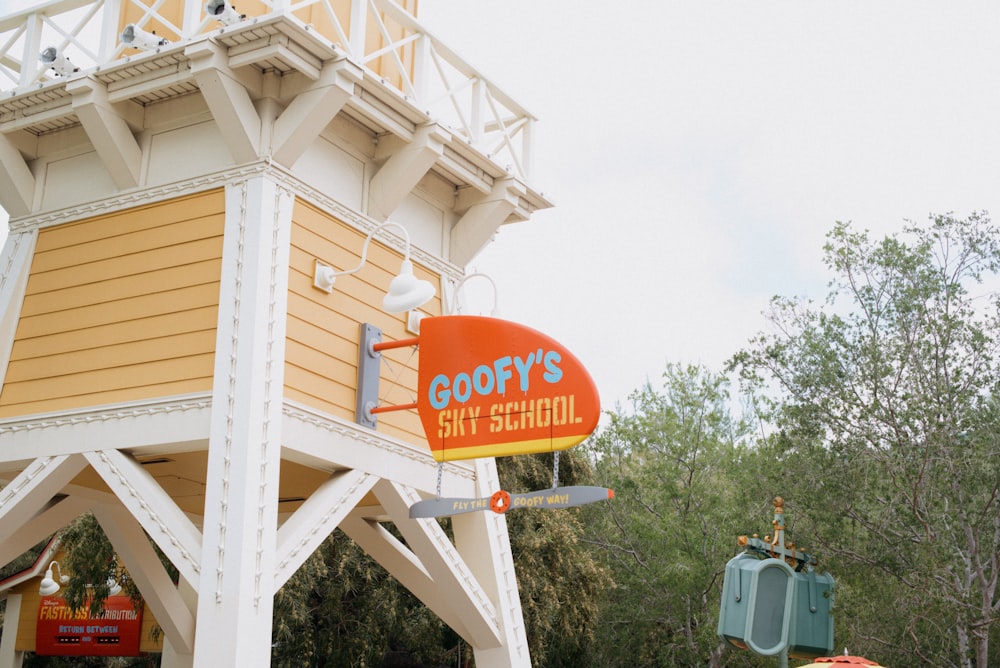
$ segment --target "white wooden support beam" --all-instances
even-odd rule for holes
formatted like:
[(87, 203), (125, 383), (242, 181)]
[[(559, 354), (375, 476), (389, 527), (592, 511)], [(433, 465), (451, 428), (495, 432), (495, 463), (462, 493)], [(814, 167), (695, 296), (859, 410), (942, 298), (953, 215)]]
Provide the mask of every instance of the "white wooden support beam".
[(84, 129), (116, 185), (121, 189), (133, 188), (139, 184), (142, 152), (126, 121), (114, 109), (109, 102), (106, 86), (89, 76), (72, 80), (67, 85), (67, 90), (73, 97), (73, 107)]
[(10, 216), (19, 216), (26, 215), (31, 212), (35, 185), (35, 179), (20, 152), (6, 136), (0, 133), (0, 203)]
[(474, 637), (467, 628), (464, 620), (457, 610), (451, 607), (449, 598), (445, 589), (437, 584), (415, 554), (377, 521), (367, 519), (357, 514), (352, 514), (343, 520), (340, 526), (341, 530), (371, 556), (408, 590), (419, 599), (447, 625), (470, 644), (474, 641)]
[(198, 585), (198, 606), (194, 664), (197, 668), (218, 666), (269, 667), (271, 640), (282, 434), (282, 415), (290, 245), (293, 194), (263, 174), (226, 186), (225, 199), (226, 212), (223, 245), (204, 518), (201, 578)]
[(210, 109), (222, 136), (234, 159), (241, 163), (258, 159), (261, 133), (261, 121), (247, 90), (233, 75), (229, 67), (225, 50), (210, 41), (198, 41), (186, 48), (184, 53), (190, 60), (192, 73)]
[(522, 187), (515, 179), (505, 179), (495, 183), (491, 193), (477, 198), (451, 230), (450, 241), (450, 261), (459, 266), (466, 266), (477, 255), (516, 208)]
[(72, 497), (64, 497), (48, 506), (11, 534), (0, 545), (0, 564), (7, 564), (39, 543), (73, 521), (76, 517), (90, 509), (90, 505), (87, 501)]
[(368, 214), (377, 221), (385, 221), (444, 153), (444, 146), (450, 139), (450, 133), (440, 125), (433, 123), (419, 127), (411, 142), (401, 144), (402, 140), (395, 137), (386, 137), (381, 140), (375, 157), (388, 156), (387, 160), (371, 180), (369, 187)]
[[(495, 606), (436, 519), (410, 519), (408, 508), (422, 498), (414, 490), (384, 479), (374, 487), (374, 492), (435, 584), (434, 590), (424, 602), (430, 606), (448, 606), (451, 615), (457, 616), (468, 633), (467, 639), (473, 647), (482, 649), (501, 647), (503, 642)], [(371, 554), (378, 560), (379, 554)]]
[(275, 121), (272, 134), (272, 156), (275, 161), (290, 167), (333, 119), (353, 95), (355, 83), (360, 82), (363, 76), (362, 68), (348, 58), (327, 63), (323, 68), (318, 81), (308, 89), (298, 94)]
[(277, 566), (274, 577), (274, 591), (282, 587), (319, 545), (327, 538), (343, 519), (371, 489), (377, 481), (376, 477), (362, 471), (350, 470), (333, 475), (322, 484), (280, 527), (277, 538)]
[[(474, 648), (476, 665), (506, 667), (523, 666), (527, 668), (531, 663), (516, 574), (505, 516), (491, 512), (459, 514), (451, 518), (456, 547), (497, 608), (504, 644), (498, 648)], [(476, 496), (486, 497), (501, 488), (494, 458), (480, 458), (475, 460), (477, 487)]]
[(120, 505), (95, 504), (92, 509), (94, 514), (128, 572), (172, 645), (181, 654), (193, 653), (195, 618), (164, 567), (141, 526), (125, 508)]
[(94, 469), (178, 569), (181, 576), (189, 582), (198, 583), (202, 537), (197, 528), (149, 473), (137, 461), (117, 450), (88, 452), (84, 455)]
[(0, 491), (0, 544), (4, 543), (51, 501), (52, 497), (60, 492), (86, 465), (86, 460), (78, 455), (61, 455), (35, 459), (28, 466)]
[[(0, 258), (0, 266), (5, 268), (0, 276), (0, 386), (6, 375), (16, 332), (38, 233), (37, 228), (29, 231), (16, 232), (8, 235), (3, 247), (3, 252)], [(25, 453), (17, 453), (17, 448), (7, 446), (5, 450), (19, 457)], [(32, 440), (31, 447), (35, 456), (42, 454), (34, 449), (36, 442)]]
[(7, 668), (20, 668), (23, 664), (23, 651), (16, 650), (15, 641), (17, 636), (22, 604), (22, 594), (11, 592), (6, 595), (4, 623), (4, 632), (0, 637), (0, 666)]

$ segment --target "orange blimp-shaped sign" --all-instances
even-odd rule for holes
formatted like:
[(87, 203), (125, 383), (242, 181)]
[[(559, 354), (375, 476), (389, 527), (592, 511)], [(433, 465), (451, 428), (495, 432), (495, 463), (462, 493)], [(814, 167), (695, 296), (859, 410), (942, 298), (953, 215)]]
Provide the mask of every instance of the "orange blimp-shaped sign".
[(422, 319), (419, 340), (420, 357), (417, 407), (426, 436), (436, 461), (444, 461), (564, 450), (581, 442), (595, 430), (600, 416), (599, 395), (591, 378), (578, 359), (553, 339), (528, 327), (500, 319), (476, 316), (442, 316)]

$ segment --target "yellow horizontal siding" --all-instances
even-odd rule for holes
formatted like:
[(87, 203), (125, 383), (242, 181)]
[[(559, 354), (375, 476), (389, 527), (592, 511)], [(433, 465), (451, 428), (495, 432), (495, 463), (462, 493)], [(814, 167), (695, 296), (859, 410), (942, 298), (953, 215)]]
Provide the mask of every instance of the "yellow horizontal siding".
[[(385, 341), (412, 337), (405, 330), (405, 314), (387, 314), (382, 310), (381, 303), (390, 282), (399, 270), (401, 255), (383, 244), (380, 236), (370, 243), (366, 265), (356, 274), (338, 277), (332, 293), (328, 294), (312, 287), (314, 266), (317, 259), (342, 271), (358, 265), (366, 235), (304, 203), (298, 202), (294, 208), (290, 258), (285, 381), (285, 395), (289, 398), (352, 421), (355, 416), (357, 365), (361, 323), (368, 322), (382, 330)], [(399, 404), (411, 402), (416, 394), (418, 356), (410, 347), (385, 352), (380, 381), (380, 404)], [(424, 442), (423, 430), (414, 410), (379, 414), (379, 431), (409, 441)], [(415, 274), (437, 286), (440, 277), (415, 264)], [(421, 309), (428, 313), (439, 313), (439, 301), (435, 300)]]
[(44, 229), (40, 232), (0, 399), (0, 413), (3, 417), (209, 390), (212, 382), (224, 219), (224, 198), (221, 190)]

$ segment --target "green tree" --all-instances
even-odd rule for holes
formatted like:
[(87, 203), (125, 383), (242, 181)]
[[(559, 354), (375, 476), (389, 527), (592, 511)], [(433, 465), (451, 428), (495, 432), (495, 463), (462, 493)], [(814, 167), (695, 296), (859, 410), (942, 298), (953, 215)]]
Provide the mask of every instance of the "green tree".
[(769, 315), (772, 331), (759, 335), (732, 363), (759, 392), (773, 391), (777, 401), (768, 417), (775, 430), (770, 440), (791, 455), (802, 489), (812, 491), (803, 509), (825, 549), (839, 565), (838, 633), (847, 633), (853, 650), (867, 647), (889, 665), (992, 666), (990, 635), (996, 640), (1000, 602), (997, 591), (1000, 550), (1000, 482), (997, 398), (1000, 394), (1000, 302), (977, 286), (1000, 268), (1000, 235), (983, 213), (964, 220), (936, 215), (926, 227), (907, 226), (903, 233), (876, 240), (846, 224), (837, 224), (828, 236), (824, 260), (834, 276), (828, 301), (818, 305), (802, 299), (775, 298)]
[(600, 659), (595, 666), (720, 666), (755, 665), (757, 659), (746, 652), (723, 653), (716, 634), (722, 576), (727, 562), (735, 553), (737, 537), (767, 518), (774, 490), (761, 490), (766, 480), (744, 472), (758, 470), (757, 454), (743, 446), (750, 426), (731, 415), (727, 378), (699, 367), (669, 364), (660, 390), (649, 384), (632, 394), (632, 410), (611, 412), (609, 425), (590, 440), (589, 447), (598, 483), (615, 489), (615, 500), (586, 508), (586, 540), (600, 549), (616, 584), (601, 601)]

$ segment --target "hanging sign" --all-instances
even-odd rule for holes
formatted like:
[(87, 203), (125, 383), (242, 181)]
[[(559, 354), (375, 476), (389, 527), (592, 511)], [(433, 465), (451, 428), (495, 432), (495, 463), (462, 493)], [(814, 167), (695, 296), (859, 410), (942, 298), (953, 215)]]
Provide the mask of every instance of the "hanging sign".
[(441, 316), (422, 319), (419, 341), (420, 357), (417, 408), (429, 444), (437, 462), (492, 456), (503, 456), (563, 450), (580, 443), (595, 430), (601, 413), (597, 388), (579, 360), (557, 342), (536, 330), (509, 321), (479, 316)]
[(129, 596), (109, 596), (105, 601), (103, 613), (97, 617), (90, 617), (86, 608), (74, 612), (60, 596), (43, 596), (40, 601), (36, 634), (36, 654), (52, 656), (140, 656), (141, 610), (136, 610)]

